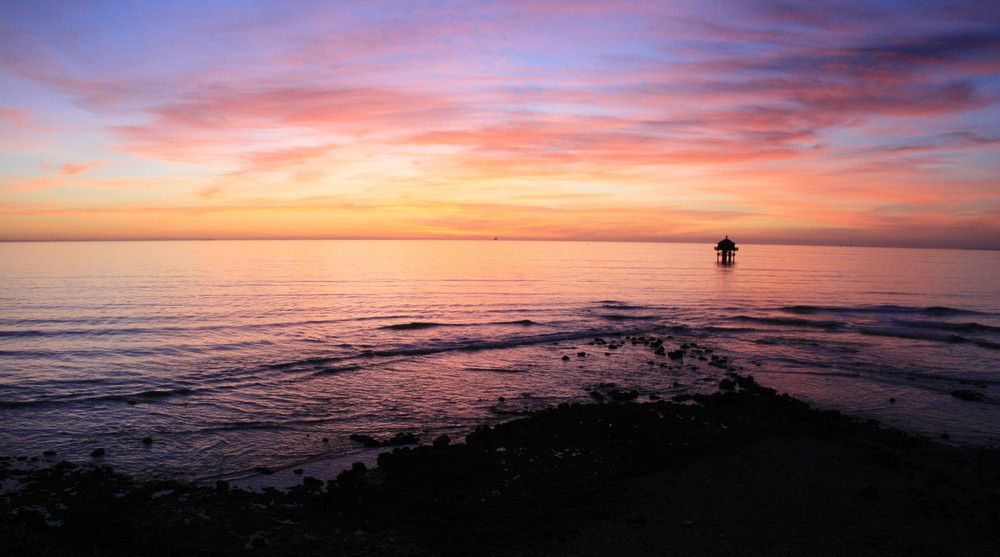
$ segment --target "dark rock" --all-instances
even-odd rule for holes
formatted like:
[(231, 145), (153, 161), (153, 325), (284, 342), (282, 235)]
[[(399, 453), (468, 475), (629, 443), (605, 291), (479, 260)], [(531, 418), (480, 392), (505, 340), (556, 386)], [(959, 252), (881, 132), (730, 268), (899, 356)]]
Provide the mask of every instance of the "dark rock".
[(889, 400), (890, 403), (896, 403), (896, 399), (894, 397), (890, 397)]
[(638, 397), (638, 393), (636, 390), (624, 391), (614, 389), (608, 392), (608, 394), (615, 402), (628, 402), (634, 400)]
[(571, 359), (570, 358), (568, 355), (564, 355), (562, 358), (563, 361), (567, 361)]
[(323, 443), (329, 443), (329, 438), (325, 437), (323, 437), (322, 440)]
[(433, 446), (436, 447), (441, 448), (449, 445), (451, 440), (449, 436), (444, 433), (433, 440)]
[(362, 462), (354, 462), (351, 469), (353, 473), (359, 476), (362, 476), (367, 473), (367, 466)]
[(499, 401), (497, 402), (505, 402), (506, 398), (502, 396), (499, 396), (497, 400)]
[(353, 441), (358, 442), (369, 448), (379, 447), (383, 444), (377, 440), (369, 435), (359, 434), (351, 434), (349, 438)]
[(682, 359), (684, 355), (684, 350), (680, 349), (672, 351), (665, 353), (670, 359), (675, 360)]
[(601, 393), (598, 391), (590, 391), (589, 394), (593, 399), (599, 402), (604, 401), (606, 397)]
[(302, 484), (305, 489), (312, 491), (318, 491), (322, 490), (323, 485), (323, 481), (311, 476), (307, 476), (303, 478)]
[(578, 351), (577, 356), (582, 358), (587, 356), (587, 353), (585, 352), (579, 352)]
[(984, 398), (983, 394), (981, 393), (969, 390), (962, 389), (960, 390), (955, 390), (951, 392), (951, 395), (957, 398), (968, 401), (982, 401)]
[(293, 474), (297, 475), (301, 475), (304, 473), (304, 469), (300, 468), (298, 468), (293, 470)]
[(419, 439), (413, 433), (398, 433), (390, 439), (385, 441), (380, 441), (368, 435), (360, 434), (352, 434), (349, 438), (353, 441), (360, 442), (365, 446), (371, 448), (415, 444), (419, 444)]
[(47, 457), (55, 456), (57, 454), (56, 451), (52, 450), (47, 450), (43, 452), (43, 455)]
[(336, 484), (338, 488), (346, 488), (351, 485), (356, 483), (357, 478), (353, 470), (342, 470), (337, 476), (336, 480)]
[(481, 447), (485, 446), (492, 435), (491, 427), (487, 426), (477, 426), (475, 430), (466, 436), (466, 444), (471, 447)]
[(105, 456), (106, 452), (104, 448), (99, 448), (92, 451), (91, 456), (92, 457), (96, 458), (100, 458)]
[(380, 468), (387, 469), (391, 468), (396, 462), (396, 459), (394, 454), (390, 452), (385, 452), (378, 455), (377, 460), (377, 464)]
[(389, 440), (383, 443), (383, 445), (390, 446), (406, 445), (419, 443), (419, 439), (413, 433), (398, 433)]
[(229, 482), (220, 479), (215, 482), (215, 487), (217, 491), (228, 491), (230, 486)]
[(154, 442), (153, 441), (152, 437), (146, 437), (141, 440), (142, 444), (146, 445), (150, 445)]
[(259, 467), (255, 467), (255, 471), (258, 473), (265, 475), (270, 475), (274, 474), (274, 470), (268, 467), (264, 466), (257, 466)]
[(710, 361), (710, 365), (721, 368), (726, 368), (729, 364), (728, 358), (720, 357), (716, 355), (712, 355)]
[(735, 390), (736, 384), (733, 380), (729, 379), (724, 379), (719, 382), (719, 388), (722, 390)]

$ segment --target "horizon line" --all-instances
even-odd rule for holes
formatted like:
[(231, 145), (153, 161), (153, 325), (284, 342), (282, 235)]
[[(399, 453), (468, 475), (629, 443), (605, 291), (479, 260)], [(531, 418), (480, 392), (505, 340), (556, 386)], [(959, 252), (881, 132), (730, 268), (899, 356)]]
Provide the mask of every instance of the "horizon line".
[[(467, 237), (442, 237), (438, 236), (418, 237), (389, 237), (349, 236), (341, 237), (303, 236), (301, 237), (272, 237), (194, 238), (172, 237), (148, 238), (64, 238), (46, 239), (38, 238), (18, 239), (0, 238), (0, 243), (92, 243), (115, 242), (241, 242), (264, 241), (476, 241), (491, 242), (496, 241), (519, 242), (617, 243), (710, 244), (718, 242), (713, 240), (675, 239), (592, 239), (513, 237), (503, 238), (499, 236)], [(812, 247), (845, 247), (899, 249), (964, 250), (987, 251), (1000, 251), (1000, 247), (951, 246), (947, 247), (915, 244), (911, 245), (901, 245), (870, 243), (840, 243), (806, 242), (797, 243), (768, 241), (740, 241), (740, 245), (791, 246)]]

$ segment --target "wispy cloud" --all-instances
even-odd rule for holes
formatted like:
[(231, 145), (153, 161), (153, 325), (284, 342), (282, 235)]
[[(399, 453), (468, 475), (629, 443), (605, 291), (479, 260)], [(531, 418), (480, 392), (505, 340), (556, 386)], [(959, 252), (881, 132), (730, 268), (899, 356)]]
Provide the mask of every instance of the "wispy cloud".
[(91, 161), (93, 162), (80, 163), (76, 164), (68, 163), (62, 164), (57, 167), (53, 167), (49, 165), (43, 164), (45, 168), (58, 171), (57, 176), (71, 176), (79, 174), (89, 169), (106, 164), (106, 161)]

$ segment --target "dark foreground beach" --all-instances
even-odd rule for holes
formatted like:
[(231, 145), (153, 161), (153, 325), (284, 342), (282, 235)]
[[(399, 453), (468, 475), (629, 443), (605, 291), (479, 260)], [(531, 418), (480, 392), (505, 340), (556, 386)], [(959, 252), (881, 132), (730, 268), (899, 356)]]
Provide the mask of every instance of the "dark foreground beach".
[(722, 382), (718, 393), (671, 401), (631, 402), (629, 393), (605, 392), (605, 403), (561, 406), (490, 428), (482, 427), (462, 441), (439, 439), (427, 447), (387, 449), (372, 469), (360, 464), (334, 478), (302, 477), (302, 485), (286, 491), (267, 489), (263, 493), (233, 489), (224, 483), (206, 487), (172, 482), (139, 483), (102, 467), (35, 463), (10, 457), (0, 461), (0, 534), (6, 555), (829, 555), (1000, 555), (1000, 453), (999, 449), (956, 448), (827, 411), (821, 411), (755, 383), (752, 378), (736, 376)]

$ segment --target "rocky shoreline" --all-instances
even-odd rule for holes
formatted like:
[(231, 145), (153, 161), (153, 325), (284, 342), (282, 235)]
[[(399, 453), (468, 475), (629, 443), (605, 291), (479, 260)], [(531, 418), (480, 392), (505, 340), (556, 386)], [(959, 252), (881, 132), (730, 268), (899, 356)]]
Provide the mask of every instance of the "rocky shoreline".
[(755, 383), (752, 377), (734, 375), (720, 383), (719, 393), (648, 402), (615, 401), (560, 406), (492, 427), (480, 427), (462, 442), (441, 438), (428, 446), (388, 448), (371, 468), (360, 463), (332, 478), (302, 477), (302, 484), (286, 491), (271, 489), (255, 492), (230, 488), (225, 482), (204, 486), (167, 481), (137, 482), (106, 467), (40, 463), (11, 457), (0, 459), (0, 536), (9, 555), (681, 555), (1000, 555), (1000, 448), (951, 447), (830, 411), (821, 411)]

